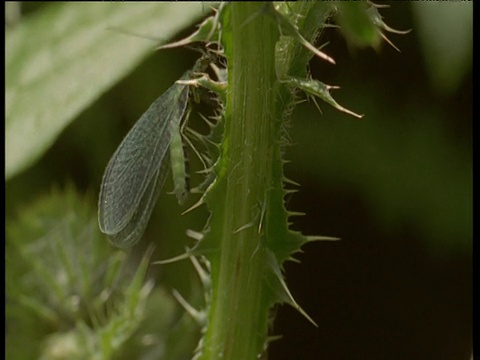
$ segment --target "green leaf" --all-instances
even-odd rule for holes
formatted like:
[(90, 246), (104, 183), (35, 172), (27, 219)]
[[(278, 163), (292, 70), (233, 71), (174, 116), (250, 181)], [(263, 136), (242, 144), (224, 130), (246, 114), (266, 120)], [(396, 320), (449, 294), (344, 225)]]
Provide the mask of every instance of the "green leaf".
[(276, 10), (273, 6), (266, 6), (267, 14), (275, 18), (279, 28), (281, 35), (286, 36), (291, 36), (303, 46), (310, 51), (315, 55), (320, 58), (335, 65), (335, 60), (315, 47), (309, 41), (305, 39), (289, 17)]
[(303, 79), (291, 77), (284, 81), (290, 85), (298, 88), (304, 91), (308, 95), (315, 96), (320, 98), (338, 110), (345, 113), (360, 119), (364, 116), (355, 113), (345, 108), (337, 103), (330, 94), (330, 90), (340, 88), (337, 86), (333, 86), (327, 85), (317, 80), (313, 79)]
[(147, 56), (152, 53), (155, 44), (135, 36), (121, 34), (118, 29), (124, 32), (156, 37), (163, 44), (178, 32), (191, 24), (210, 8), (199, 3), (103, 3), (60, 3), (47, 5), (6, 31), (6, 121), (5, 125), (6, 139), (6, 179), (10, 178), (36, 161), (52, 144), (65, 127), (81, 112), (118, 81), (132, 70)]

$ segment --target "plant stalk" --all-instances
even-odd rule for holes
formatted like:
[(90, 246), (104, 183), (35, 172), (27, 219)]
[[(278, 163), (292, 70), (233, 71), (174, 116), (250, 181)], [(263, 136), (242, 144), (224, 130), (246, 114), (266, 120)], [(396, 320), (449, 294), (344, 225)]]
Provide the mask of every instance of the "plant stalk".
[(233, 359), (237, 360), (258, 358), (266, 344), (268, 329), (268, 312), (270, 304), (264, 284), (267, 262), (262, 247), (262, 238), (259, 231), (262, 214), (262, 205), (266, 200), (271, 180), (273, 152), (279, 141), (275, 137), (275, 105), (276, 91), (275, 62), (275, 45), (278, 38), (276, 23), (262, 13), (263, 2), (232, 2), (230, 22), (232, 38), (224, 51), (228, 60), (229, 87), (225, 112), (225, 131), (220, 160), (216, 167), (217, 181), (208, 201), (211, 209), (210, 236), (217, 239), (219, 251), (216, 255), (209, 257), (212, 275), (212, 295), (201, 359)]

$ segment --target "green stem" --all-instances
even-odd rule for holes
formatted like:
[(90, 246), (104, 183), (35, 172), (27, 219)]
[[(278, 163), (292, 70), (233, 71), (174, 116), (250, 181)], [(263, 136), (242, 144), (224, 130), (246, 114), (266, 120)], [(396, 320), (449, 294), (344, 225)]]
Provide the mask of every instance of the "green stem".
[(210, 258), (212, 277), (212, 295), (207, 327), (201, 359), (256, 359), (261, 352), (267, 340), (269, 304), (266, 300), (264, 282), (266, 266), (264, 252), (259, 250), (261, 246), (259, 223), (262, 216), (262, 206), (265, 202), (271, 180), (273, 150), (278, 142), (275, 138), (275, 44), (278, 37), (278, 31), (275, 23), (261, 13), (265, 4), (260, 2), (236, 3), (231, 4), (230, 25), (232, 29), (231, 47), (225, 50), (228, 61), (229, 87), (225, 115), (225, 129), (221, 158), (216, 168), (218, 177), (215, 186), (208, 199), (212, 214), (209, 234), (218, 244), (220, 252)]

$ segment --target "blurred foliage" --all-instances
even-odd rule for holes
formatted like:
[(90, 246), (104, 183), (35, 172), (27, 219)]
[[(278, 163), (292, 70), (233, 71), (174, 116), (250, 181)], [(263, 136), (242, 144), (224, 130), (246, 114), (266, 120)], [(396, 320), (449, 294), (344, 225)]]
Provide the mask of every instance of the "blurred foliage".
[[(16, 22), (6, 31), (6, 133), (7, 137), (6, 156), (6, 175), (7, 179), (31, 164), (49, 147), (67, 125), (106, 90), (135, 68), (152, 50), (152, 44), (147, 41), (139, 41), (138, 37), (120, 35), (120, 31), (143, 34), (157, 34), (156, 41), (165, 41), (179, 31), (201, 16), (203, 7), (199, 2), (195, 5), (144, 4), (140, 6), (127, 3), (78, 4), (72, 3), (45, 4), (33, 15)], [(8, 11), (9, 18), (15, 19), (15, 11)], [(7, 4), (8, 10), (17, 8)]]
[[(325, 276), (309, 286), (332, 285), (319, 294), (306, 285), (313, 308), (330, 295), (333, 300), (324, 306), (326, 312), (334, 306), (344, 306), (330, 313), (338, 318), (329, 322), (327, 313), (322, 313), (324, 330), (311, 343), (321, 343), (325, 351), (336, 343), (327, 334), (330, 324), (339, 324), (338, 315), (351, 309), (349, 301), (337, 301), (357, 293), (350, 279), (369, 278), (361, 284), (379, 287), (375, 280), (378, 273), (392, 274), (383, 267), (368, 271), (377, 258), (362, 259), (359, 268), (353, 253), (363, 256), (372, 255), (358, 244), (386, 251), (375, 255), (408, 272), (410, 261), (417, 272), (408, 280), (415, 290), (411, 299), (400, 274), (386, 279), (390, 290), (382, 289), (364, 296), (372, 303), (380, 296), (393, 309), (379, 316), (387, 317), (420, 306), (430, 309), (431, 302), (447, 304), (440, 315), (433, 311), (431, 318), (423, 318), (424, 311), (418, 310), (414, 325), (408, 322), (402, 334), (425, 325), (425, 331), (412, 332), (412, 344), (425, 332), (425, 349), (437, 348), (447, 353), (444, 346), (455, 341), (457, 347), (471, 345), (470, 281), (473, 215), (472, 209), (472, 2), (390, 2), (391, 9), (380, 9), (388, 24), (397, 29), (413, 31), (406, 35), (389, 34), (388, 38), (400, 49), (400, 54), (383, 41), (376, 50), (355, 50), (347, 45), (337, 29), (325, 29), (319, 40), (329, 43), (325, 50), (337, 60), (334, 66), (312, 59), (311, 70), (314, 78), (343, 87), (333, 93), (340, 103), (366, 116), (358, 121), (323, 105), (321, 116), (312, 104), (301, 105), (294, 112), (291, 131), (292, 147), (287, 149), (287, 176), (301, 184), (300, 191), (289, 200), (288, 208), (308, 213), (294, 224), (305, 233), (339, 236), (344, 240), (338, 245), (317, 245), (322, 253), (334, 255), (351, 254), (331, 264), (308, 247)], [(90, 39), (101, 35), (104, 42), (95, 51), (71, 58), (65, 66), (75, 64), (103, 71), (117, 65), (117, 60), (132, 55), (131, 63), (99, 85), (95, 77), (86, 77), (84, 71), (70, 74), (68, 85), (58, 78), (56, 93), (77, 87), (85, 94), (80, 104), (74, 97), (62, 100), (44, 114), (60, 113), (57, 118), (48, 116), (34, 127), (24, 116), (21, 131), (9, 132), (11, 89), (19, 84), (10, 78), (9, 41), (10, 31), (24, 27), (21, 22), (40, 22), (34, 18), (73, 6), (104, 6), (83, 4), (22, 4), (22, 17), (7, 2), (6, 105), (6, 155), (25, 159), (11, 162), (10, 176), (6, 183), (7, 261), (7, 358), (34, 358), (40, 349), (52, 349), (52, 337), (45, 347), (41, 334), (55, 334), (60, 328), (75, 331), (71, 302), (58, 301), (69, 323), (48, 308), (20, 307), (19, 296), (35, 301), (56, 294), (34, 279), (23, 276), (42, 259), (33, 252), (27, 258), (21, 242), (29, 246), (73, 217), (85, 223), (68, 237), (80, 241), (72, 251), (81, 259), (87, 259), (93, 250), (106, 259), (112, 257), (107, 240), (96, 234), (96, 210), (92, 202), (88, 206), (89, 215), (80, 215), (86, 200), (82, 198), (71, 203), (71, 191), (48, 193), (53, 185), (64, 189), (72, 181), (78, 191), (97, 195), (103, 172), (109, 158), (127, 131), (154, 99), (193, 64), (198, 54), (183, 48), (153, 53), (155, 42), (113, 31), (103, 31), (102, 17), (109, 17), (108, 12), (101, 15)], [(180, 213), (196, 201), (194, 197), (180, 210), (173, 195), (164, 194), (160, 198), (142, 245), (134, 249), (129, 258), (140, 259), (151, 241), (157, 245), (151, 259), (167, 258), (181, 253), (188, 240), (184, 233), (186, 228), (200, 229), (208, 214), (199, 210), (181, 218)], [(161, 323), (141, 322), (146, 334), (155, 332), (178, 341), (185, 336), (193, 349), (196, 340), (190, 324), (169, 296), (157, 286), (152, 292), (143, 310)], [(201, 291), (190, 263), (184, 262), (149, 270), (168, 289), (174, 287), (195, 305), (202, 301)], [(139, 33), (154, 37), (171, 37), (193, 21), (193, 17), (168, 16), (171, 23), (185, 20), (167, 33), (153, 12), (150, 21), (152, 28), (142, 27)], [(51, 90), (37, 91), (36, 99), (27, 97), (20, 102), (21, 113), (36, 111), (38, 103), (50, 104)], [(65, 23), (48, 18), (34, 30), (42, 38), (53, 25), (68, 43), (73, 41)], [(35, 229), (35, 214), (48, 212), (56, 207), (52, 228)], [(155, 337), (149, 359), (170, 350), (180, 359), (184, 350), (175, 350), (175, 344), (162, 351), (163, 340)], [(29, 210), (41, 195), (56, 198), (39, 210)], [(44, 247), (49, 262), (42, 265), (47, 273), (57, 257), (50, 247)], [(356, 325), (354, 317), (342, 325), (361, 331), (369, 319), (364, 318)], [(426, 289), (445, 278), (425, 301), (417, 287)], [(457, 334), (447, 339), (435, 334), (427, 323), (433, 324), (445, 334)], [(200, 120), (192, 117), (190, 124), (199, 131), (205, 130)], [(116, 53), (99, 55), (113, 43), (117, 44)], [(125, 31), (135, 31), (143, 20), (136, 19)], [(41, 42), (35, 47), (40, 53), (49, 43)], [(139, 336), (136, 341), (147, 343), (153, 338)], [(391, 359), (400, 358), (392, 355), (395, 347), (385, 349)], [(36, 66), (39, 59), (20, 59)], [(355, 312), (368, 314), (368, 309), (356, 307)], [(332, 252), (328, 246), (340, 246), (342, 251)], [(338, 336), (342, 344), (354, 338)], [(97, 251), (89, 248), (94, 240), (98, 245)], [(441, 318), (449, 318), (440, 324), (431, 320)], [(455, 299), (445, 300), (449, 293), (457, 295)], [(62, 289), (82, 294), (74, 287)], [(334, 299), (338, 288), (346, 290)], [(193, 170), (201, 168), (193, 159)], [(358, 358), (362, 352), (352, 345)], [(363, 339), (370, 349), (375, 345)], [(62, 71), (55, 67), (52, 76)], [(406, 318), (399, 315), (398, 324)], [(300, 345), (294, 352), (300, 356)], [(171, 182), (164, 189), (173, 189)]]
[(195, 324), (178, 306), (162, 287), (153, 287), (154, 281), (145, 279), (150, 262), (151, 248), (140, 261), (128, 256), (122, 251), (113, 249), (98, 231), (96, 211), (91, 194), (80, 198), (72, 186), (68, 186), (64, 191), (55, 190), (33, 201), (29, 207), (21, 209), (16, 220), (8, 222), (7, 234), (6, 281), (6, 323), (7, 359), (152, 359), (168, 355), (172, 359), (181, 359), (189, 356), (198, 336)]

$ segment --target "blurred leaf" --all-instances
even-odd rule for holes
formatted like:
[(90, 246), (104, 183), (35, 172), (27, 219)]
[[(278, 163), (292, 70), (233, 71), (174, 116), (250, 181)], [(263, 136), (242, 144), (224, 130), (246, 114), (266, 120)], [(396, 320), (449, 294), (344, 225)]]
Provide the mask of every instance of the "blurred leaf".
[(367, 12), (368, 6), (373, 6), (363, 1), (359, 1), (355, 2), (338, 2), (338, 10), (339, 8), (338, 20), (341, 30), (348, 42), (352, 45), (359, 47), (365, 47), (370, 46), (377, 48), (381, 41), (380, 34), (376, 26), (375, 26)]
[(433, 88), (445, 93), (450, 93), (456, 90), (463, 80), (472, 63), (473, 45), (473, 1), (442, 1), (438, 2), (420, 1), (411, 3), (416, 20), (415, 30), (419, 35), (427, 66), (427, 70), (433, 83)]
[(125, 32), (157, 37), (163, 44), (210, 9), (200, 3), (101, 3), (64, 3), (48, 4), (12, 28), (6, 28), (6, 99), (6, 180), (35, 162), (52, 144), (64, 128), (83, 110), (114, 84), (127, 74), (154, 50), (154, 44), (136, 36), (120, 34), (118, 29)]

